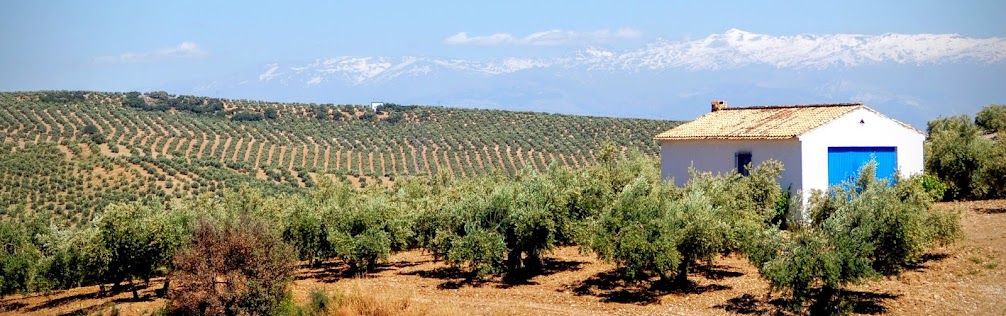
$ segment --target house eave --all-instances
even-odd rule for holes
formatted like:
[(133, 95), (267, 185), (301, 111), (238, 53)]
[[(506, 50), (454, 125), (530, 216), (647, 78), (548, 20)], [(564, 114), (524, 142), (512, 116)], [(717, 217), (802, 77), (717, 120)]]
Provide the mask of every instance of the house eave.
[(655, 137), (654, 140), (659, 141), (676, 141), (699, 140), (784, 140), (797, 139), (798, 135), (788, 135), (786, 136), (713, 136), (691, 137)]

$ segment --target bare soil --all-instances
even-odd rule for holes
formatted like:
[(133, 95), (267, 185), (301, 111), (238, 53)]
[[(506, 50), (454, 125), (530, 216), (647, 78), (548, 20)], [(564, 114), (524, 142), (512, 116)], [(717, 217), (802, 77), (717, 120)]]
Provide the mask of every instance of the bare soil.
[[(574, 247), (562, 247), (547, 256), (545, 273), (504, 279), (498, 278), (482, 281), (470, 281), (464, 274), (420, 251), (410, 251), (394, 255), (374, 273), (364, 277), (346, 275), (346, 266), (337, 262), (328, 262), (317, 268), (302, 266), (292, 288), (294, 301), (304, 303), (315, 289), (361, 293), (373, 296), (378, 300), (400, 300), (433, 314), (461, 315), (482, 314), (527, 315), (640, 314), (691, 315), (729, 314), (773, 314), (780, 311), (778, 294), (770, 295), (768, 284), (758, 276), (757, 270), (744, 259), (736, 257), (719, 258), (713, 266), (699, 268), (688, 276), (693, 284), (686, 288), (671, 289), (625, 284), (614, 276), (614, 265), (597, 261), (593, 254), (582, 254)], [(855, 314), (932, 315), (1006, 315), (1006, 261), (1006, 200), (942, 203), (941, 207), (960, 208), (965, 239), (952, 246), (934, 249), (921, 264), (898, 277), (878, 280), (848, 287), (844, 292), (846, 300)], [(140, 287), (141, 301), (133, 301), (129, 290), (99, 298), (97, 285), (61, 291), (4, 297), (0, 302), (0, 314), (21, 315), (110, 314), (114, 306), (123, 315), (149, 314), (164, 305), (165, 301), (155, 296), (154, 289), (161, 287), (160, 280), (153, 280), (149, 287)]]

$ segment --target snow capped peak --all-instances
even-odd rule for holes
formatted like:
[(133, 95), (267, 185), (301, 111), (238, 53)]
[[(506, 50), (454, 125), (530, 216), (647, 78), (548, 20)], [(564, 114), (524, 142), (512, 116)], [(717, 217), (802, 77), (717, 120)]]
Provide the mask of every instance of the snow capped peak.
[(774, 36), (749, 32), (731, 28), (723, 34), (714, 34), (695, 41), (657, 41), (641, 49), (622, 54), (618, 57), (625, 63), (641, 65), (651, 68), (683, 67), (694, 70), (731, 68), (760, 64), (783, 68), (824, 68), (838, 66), (856, 66), (875, 63), (919, 64), (966, 61), (985, 63), (998, 63), (1006, 60), (1006, 38), (969, 38), (954, 34), (918, 34), (912, 35), (900, 34), (866, 35), (855, 34)]
[(479, 61), (412, 56), (392, 57), (343, 56), (319, 59), (305, 64), (288, 66), (270, 63), (258, 77), (259, 81), (267, 82), (276, 77), (285, 76), (283, 82), (300, 82), (310, 86), (332, 80), (344, 81), (355, 85), (407, 76), (420, 76), (439, 71), (456, 71), (485, 76), (510, 74), (531, 69), (552, 68), (581, 68), (596, 71), (627, 71), (681, 69), (693, 71), (727, 69), (756, 65), (766, 65), (778, 68), (802, 68), (821, 69), (835, 67), (850, 67), (885, 63), (919, 65), (957, 62), (1000, 63), (1006, 62), (1006, 38), (974, 38), (953, 34), (890, 34), (874, 35), (850, 34), (816, 35), (810, 34), (776, 36), (756, 33), (732, 28), (721, 34), (712, 34), (700, 39), (679, 41), (659, 39), (635, 50), (618, 51), (589, 47), (565, 56), (550, 58), (532, 58), (515, 56), (489, 61)]
[(267, 66), (270, 68), (263, 73), (258, 76), (259, 81), (268, 81), (272, 79), (274, 77), (278, 75), (276, 72), (279, 68), (278, 64), (271, 64)]
[(757, 35), (750, 32), (744, 31), (736, 28), (732, 28), (728, 30), (723, 34), (725, 37), (732, 38), (743, 38), (747, 36), (753, 35)]

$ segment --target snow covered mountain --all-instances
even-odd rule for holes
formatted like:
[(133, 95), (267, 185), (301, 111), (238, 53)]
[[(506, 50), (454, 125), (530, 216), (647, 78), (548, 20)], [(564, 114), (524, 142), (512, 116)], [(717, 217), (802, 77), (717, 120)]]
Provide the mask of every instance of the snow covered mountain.
[(733, 29), (696, 40), (656, 40), (641, 48), (621, 51), (589, 47), (561, 56), (546, 58), (511, 57), (497, 60), (483, 61), (418, 56), (386, 57), (344, 56), (289, 63), (275, 63), (192, 89), (197, 95), (212, 91), (221, 96), (321, 103), (365, 103), (373, 100), (406, 103), (514, 109), (598, 115), (628, 116), (623, 107), (630, 102), (635, 112), (648, 117), (686, 119), (702, 113), (691, 107), (705, 104), (710, 98), (734, 100), (741, 104), (815, 103), (859, 101), (889, 112), (906, 113), (904, 119), (919, 127), (928, 118), (921, 115), (944, 113), (947, 106), (959, 107), (964, 114), (987, 103), (1006, 101), (1003, 89), (989, 86), (989, 82), (1002, 82), (1006, 77), (1006, 38), (972, 38), (953, 34), (813, 35), (774, 36)]

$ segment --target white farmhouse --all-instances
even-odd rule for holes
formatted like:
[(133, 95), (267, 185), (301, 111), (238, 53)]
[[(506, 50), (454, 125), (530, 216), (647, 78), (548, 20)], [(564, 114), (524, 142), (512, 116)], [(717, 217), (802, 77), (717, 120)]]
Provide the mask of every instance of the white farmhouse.
[(780, 181), (783, 190), (790, 188), (796, 194), (814, 189), (824, 190), (856, 175), (861, 166), (873, 159), (877, 161), (877, 177), (890, 178), (898, 171), (904, 176), (923, 172), (923, 146), (926, 134), (906, 124), (895, 120), (859, 103), (788, 106), (770, 106), (731, 108), (721, 101), (713, 101), (712, 111), (696, 119), (659, 134), (654, 138), (661, 144), (661, 170), (663, 179), (673, 178), (677, 185), (683, 185), (688, 179), (689, 168), (693, 167), (697, 170), (724, 173), (736, 170), (745, 175), (748, 162), (757, 165), (771, 158), (783, 162), (784, 168)]
[(375, 112), (379, 110), (384, 106), (384, 102), (372, 102), (370, 107), (371, 107), (374, 112), (375, 110)]

